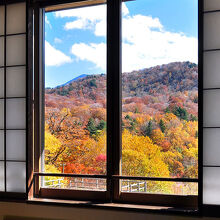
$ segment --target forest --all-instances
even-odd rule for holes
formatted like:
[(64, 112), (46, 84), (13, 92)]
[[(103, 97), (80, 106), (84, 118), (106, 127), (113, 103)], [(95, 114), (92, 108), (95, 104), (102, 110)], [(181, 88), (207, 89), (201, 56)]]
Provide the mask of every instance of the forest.
[[(175, 62), (144, 69), (122, 73), (122, 174), (130, 176), (198, 178), (198, 65), (190, 62)], [(95, 75), (83, 75), (72, 80), (61, 86), (45, 89), (45, 145), (44, 150), (45, 156), (44, 160), (46, 172), (85, 174), (106, 174), (106, 75), (102, 73)], [(147, 181), (147, 188), (142, 192), (149, 192), (187, 194), (197, 194), (197, 184), (191, 183), (183, 184)], [(47, 177), (48, 186), (52, 182), (57, 181), (55, 177)], [(71, 180), (65, 178), (62, 182), (69, 186)], [(122, 184), (126, 192), (126, 180)]]

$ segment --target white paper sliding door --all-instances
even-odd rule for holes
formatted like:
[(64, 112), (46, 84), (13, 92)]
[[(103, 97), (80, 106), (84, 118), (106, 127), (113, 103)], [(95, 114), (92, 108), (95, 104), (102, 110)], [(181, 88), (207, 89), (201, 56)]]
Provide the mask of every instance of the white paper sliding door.
[(16, 3), (14, 4), (0, 5), (0, 192), (7, 193), (26, 193), (26, 3)]
[(220, 205), (220, 157), (219, 159), (220, 151), (220, 12), (217, 11), (220, 10), (220, 0), (204, 0), (204, 51), (203, 56), (204, 60), (203, 65), (203, 101), (204, 105), (203, 118), (203, 181), (203, 203), (206, 204)]

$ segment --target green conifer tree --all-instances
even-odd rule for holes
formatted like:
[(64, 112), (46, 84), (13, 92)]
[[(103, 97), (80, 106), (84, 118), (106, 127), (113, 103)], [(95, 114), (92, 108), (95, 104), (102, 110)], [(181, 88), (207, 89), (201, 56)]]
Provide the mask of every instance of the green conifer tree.
[(87, 129), (90, 133), (90, 136), (95, 135), (97, 133), (97, 129), (95, 125), (95, 122), (93, 118), (90, 118), (87, 125)]
[(150, 137), (152, 133), (153, 128), (151, 119), (148, 123), (148, 124), (145, 131), (145, 136), (146, 136)]
[(104, 130), (106, 127), (106, 122), (103, 120), (101, 120), (97, 127), (97, 130)]
[(164, 133), (166, 129), (165, 122), (161, 119), (159, 123), (160, 128), (163, 133)]

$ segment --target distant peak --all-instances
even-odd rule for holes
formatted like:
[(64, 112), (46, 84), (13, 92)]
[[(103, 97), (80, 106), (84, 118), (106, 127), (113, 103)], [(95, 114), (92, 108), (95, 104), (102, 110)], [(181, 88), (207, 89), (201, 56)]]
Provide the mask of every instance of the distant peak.
[(83, 78), (89, 75), (86, 74), (82, 74), (80, 75), (65, 83), (61, 85), (55, 87), (55, 88), (60, 87), (62, 87), (68, 85), (68, 84), (78, 80), (79, 79)]

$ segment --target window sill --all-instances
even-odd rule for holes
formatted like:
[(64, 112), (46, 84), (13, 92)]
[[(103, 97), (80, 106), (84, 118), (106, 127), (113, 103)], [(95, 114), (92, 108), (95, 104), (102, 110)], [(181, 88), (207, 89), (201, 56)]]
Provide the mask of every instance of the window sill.
[(29, 204), (52, 205), (53, 205), (69, 207), (90, 208), (105, 209), (123, 211), (143, 212), (145, 213), (166, 214), (173, 214), (182, 215), (187, 216), (185, 215), (193, 216), (197, 216), (199, 215), (199, 211), (194, 209), (184, 208), (180, 208), (164, 206), (159, 206), (141, 205), (135, 204), (115, 203), (93, 202), (89, 201), (63, 200), (52, 199), (38, 198), (28, 199), (27, 202)]

